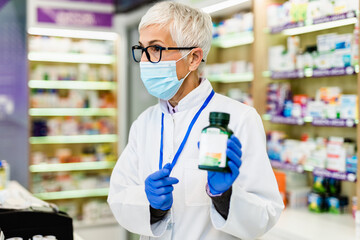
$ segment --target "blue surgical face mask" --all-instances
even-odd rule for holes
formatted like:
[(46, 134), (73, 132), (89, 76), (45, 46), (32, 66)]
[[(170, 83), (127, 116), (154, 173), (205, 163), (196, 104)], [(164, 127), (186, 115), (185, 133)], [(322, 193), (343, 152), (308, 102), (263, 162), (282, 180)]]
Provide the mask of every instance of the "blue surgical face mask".
[(140, 62), (140, 66), (141, 78), (146, 88), (150, 94), (156, 97), (164, 100), (168, 100), (172, 98), (177, 92), (181, 86), (183, 82), (190, 73), (191, 71), (188, 72), (185, 77), (179, 80), (177, 77), (176, 67), (176, 63), (188, 55), (191, 51), (185, 55), (181, 58), (176, 61), (175, 60), (171, 61), (161, 61), (158, 63), (144, 62)]

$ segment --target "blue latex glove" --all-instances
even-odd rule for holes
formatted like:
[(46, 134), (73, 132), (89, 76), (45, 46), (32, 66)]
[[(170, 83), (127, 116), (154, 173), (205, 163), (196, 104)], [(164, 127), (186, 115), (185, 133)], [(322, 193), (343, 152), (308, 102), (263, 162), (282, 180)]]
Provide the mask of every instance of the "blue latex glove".
[(239, 140), (236, 136), (232, 135), (230, 139), (228, 139), (227, 144), (227, 148), (226, 152), (228, 159), (229, 157), (228, 165), (231, 171), (232, 172), (220, 172), (208, 171), (208, 184), (211, 194), (215, 195), (223, 193), (227, 191), (232, 185), (238, 176), (239, 174), (239, 169), (242, 163), (241, 159), (242, 153), (241, 148), (241, 144)]
[(169, 177), (171, 170), (171, 164), (168, 163), (160, 170), (148, 176), (145, 182), (145, 191), (151, 207), (155, 209), (166, 210), (170, 209), (173, 203), (173, 199), (172, 192), (174, 188), (172, 185), (178, 183), (179, 181), (177, 178)]

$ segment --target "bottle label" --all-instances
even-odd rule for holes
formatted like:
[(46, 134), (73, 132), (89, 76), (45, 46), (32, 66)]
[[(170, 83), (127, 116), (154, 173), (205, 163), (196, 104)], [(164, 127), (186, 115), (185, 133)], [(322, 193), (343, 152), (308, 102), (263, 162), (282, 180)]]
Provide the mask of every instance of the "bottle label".
[(228, 137), (227, 132), (221, 130), (217, 128), (208, 128), (201, 133), (200, 147), (199, 165), (224, 168), (226, 167), (226, 155), (227, 143)]

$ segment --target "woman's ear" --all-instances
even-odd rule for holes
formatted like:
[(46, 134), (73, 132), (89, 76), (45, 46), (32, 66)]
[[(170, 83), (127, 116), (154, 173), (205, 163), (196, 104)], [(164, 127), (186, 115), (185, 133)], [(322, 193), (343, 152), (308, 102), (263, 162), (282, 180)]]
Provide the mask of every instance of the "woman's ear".
[(196, 71), (198, 68), (203, 58), (203, 50), (200, 48), (194, 48), (190, 54), (189, 53), (188, 59), (189, 67), (189, 71)]

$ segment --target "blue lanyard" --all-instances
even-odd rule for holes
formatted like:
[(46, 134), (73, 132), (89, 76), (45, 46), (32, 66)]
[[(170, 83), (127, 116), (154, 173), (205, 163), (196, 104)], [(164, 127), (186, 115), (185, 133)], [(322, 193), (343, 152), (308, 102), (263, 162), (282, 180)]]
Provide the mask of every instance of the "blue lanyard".
[[(183, 140), (178, 150), (177, 151), (171, 164), (171, 170), (172, 170), (176, 163), (186, 143), (192, 129), (199, 116), (204, 109), (208, 104), (214, 95), (215, 93), (213, 89), (212, 91), (205, 101), (201, 107), (195, 115), (190, 124)], [(163, 161), (163, 142), (164, 122), (164, 113), (162, 113), (161, 126), (161, 131), (160, 150), (159, 165), (159, 169), (162, 169)]]

